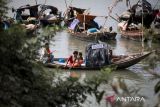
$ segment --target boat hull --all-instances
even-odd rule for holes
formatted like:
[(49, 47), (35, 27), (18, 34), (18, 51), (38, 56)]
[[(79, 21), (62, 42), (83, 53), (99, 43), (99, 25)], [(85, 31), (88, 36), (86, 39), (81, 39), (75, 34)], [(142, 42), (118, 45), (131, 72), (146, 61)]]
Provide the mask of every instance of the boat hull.
[(88, 34), (86, 33), (82, 33), (76, 32), (78, 33), (73, 33), (69, 32), (71, 36), (80, 40), (85, 41), (95, 41), (99, 40), (104, 41), (111, 40), (115, 40), (117, 33), (115, 32), (111, 33), (107, 32), (101, 32)]
[(124, 38), (136, 41), (142, 41), (142, 31), (138, 30), (133, 30), (135, 31), (120, 31), (122, 37), (124, 37)]
[[(152, 52), (146, 52), (142, 54), (140, 53), (141, 54), (136, 54), (125, 56), (118, 56), (122, 58), (121, 59), (117, 61), (111, 61), (113, 62), (109, 65), (108, 65), (101, 67), (88, 67), (84, 66), (69, 68), (71, 67), (65, 67), (65, 63), (58, 63), (58, 60), (61, 58), (55, 58), (55, 63), (52, 64), (52, 63), (43, 64), (47, 67), (52, 68), (68, 69), (75, 70), (99, 70), (105, 67), (111, 66), (115, 66), (117, 70), (118, 69), (124, 69), (133, 65), (139, 62), (143, 59), (150, 55)], [(62, 58), (65, 59), (66, 61), (66, 58)]]
[(52, 25), (53, 24), (60, 25), (60, 24), (62, 21), (62, 19), (57, 19), (51, 20), (41, 19), (40, 21), (43, 26)]

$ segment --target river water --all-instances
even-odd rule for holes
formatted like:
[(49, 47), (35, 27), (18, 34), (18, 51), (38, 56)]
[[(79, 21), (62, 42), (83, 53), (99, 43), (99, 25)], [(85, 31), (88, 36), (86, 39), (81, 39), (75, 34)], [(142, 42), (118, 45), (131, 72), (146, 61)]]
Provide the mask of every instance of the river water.
[[(154, 77), (147, 71), (152, 71), (160, 73), (160, 56), (159, 58), (160, 53), (154, 53), (139, 63), (135, 65), (124, 70), (122, 70), (111, 73), (111, 78), (118, 77), (123, 77), (129, 86), (130, 85), (143, 88), (140, 91), (141, 94), (148, 97), (147, 101), (145, 103), (145, 107), (152, 107), (156, 102), (156, 98), (154, 95), (154, 87), (157, 82), (157, 79), (150, 79)], [(51, 46), (51, 50), (55, 50), (54, 55), (56, 57), (67, 57), (72, 54), (73, 51), (76, 50), (83, 52), (84, 55), (85, 51), (85, 47), (88, 43), (89, 42), (79, 40), (71, 37), (65, 30), (63, 31), (57, 32), (55, 36), (52, 38), (50, 48)], [(72, 5), (73, 6), (88, 9), (91, 14), (99, 16), (104, 16), (108, 15), (108, 7), (114, 2), (111, 0), (73, 0)], [(118, 34), (116, 38), (116, 41), (110, 41), (106, 42), (111, 45), (113, 49), (113, 53), (117, 55), (121, 54), (126, 55), (124, 54), (129, 54), (135, 52), (141, 52), (142, 50), (142, 43), (124, 39)], [(66, 5), (64, 1), (65, 0), (46, 0), (46, 3), (47, 4), (52, 5), (58, 7), (59, 10), (63, 12), (66, 10)], [(16, 8), (21, 6), (22, 5), (31, 4), (31, 5), (35, 4), (35, 0), (12, 0), (12, 2), (8, 6)], [(125, 2), (121, 2), (117, 4), (117, 5), (113, 10), (112, 14), (115, 18), (116, 16), (115, 14), (121, 15), (120, 14), (127, 9)], [(103, 99), (100, 105), (99, 105), (95, 103), (94, 98), (90, 97), (91, 103), (87, 103), (83, 106), (88, 107), (106, 107), (105, 99), (104, 101)], [(160, 45), (159, 44), (151, 43), (145, 43), (144, 46), (144, 50), (150, 50), (159, 49)], [(81, 72), (76, 72), (82, 77), (88, 78), (94, 75), (96, 75), (98, 71), (95, 72), (91, 71), (83, 71)], [(117, 22), (111, 18), (109, 18), (106, 23), (105, 26), (110, 27), (108, 26), (113, 26), (114, 31), (117, 31)], [(97, 17), (95, 20), (101, 25), (103, 25), (105, 21), (104, 17)], [(152, 5), (155, 6), (157, 0), (150, 0)], [(44, 4), (45, 0), (38, 0), (38, 4)], [(111, 87), (107, 86), (106, 90), (112, 91)], [(138, 1), (136, 0), (131, 0), (131, 4), (135, 3)], [(68, 6), (72, 0), (67, 0)], [(12, 16), (14, 14), (9, 11), (9, 15)], [(160, 3), (157, 4), (160, 5)]]

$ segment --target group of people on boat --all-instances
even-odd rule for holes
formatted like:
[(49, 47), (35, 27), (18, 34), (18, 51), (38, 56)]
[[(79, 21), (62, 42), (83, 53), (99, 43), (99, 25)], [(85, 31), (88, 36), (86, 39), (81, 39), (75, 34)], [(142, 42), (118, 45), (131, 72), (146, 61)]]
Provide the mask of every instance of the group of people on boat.
[(81, 63), (82, 65), (84, 61), (83, 60), (82, 52), (74, 51), (73, 54), (74, 55), (72, 55), (67, 59), (66, 66), (73, 67), (77, 67), (81, 66)]
[[(81, 66), (81, 63), (82, 65), (84, 61), (83, 57), (82, 52), (75, 51), (74, 50), (73, 55), (69, 56), (69, 58), (67, 58), (66, 63), (66, 65), (64, 66), (71, 67), (77, 67)], [(53, 51), (52, 53), (49, 47), (49, 43), (46, 43), (44, 47), (46, 47), (44, 49), (44, 53), (42, 57), (46, 58), (45, 59), (45, 63), (54, 63), (54, 58)]]
[[(74, 51), (72, 55), (71, 55), (66, 59), (61, 59), (61, 58), (57, 61), (60, 63), (66, 64), (63, 66), (65, 67), (69, 67), (73, 68), (77, 67), (81, 67), (83, 63), (86, 66), (91, 67), (108, 65), (109, 64), (114, 60), (114, 61), (117, 60), (117, 57), (113, 55), (112, 49), (109, 49), (107, 45), (106, 47), (106, 44), (97, 43), (95, 44), (89, 44), (86, 48), (86, 54), (84, 59), (83, 56), (82, 52)], [(46, 43), (45, 45), (43, 57), (45, 57), (45, 62), (43, 63), (52, 63), (54, 64), (55, 63), (54, 60), (53, 50), (52, 53), (49, 47), (49, 43)]]

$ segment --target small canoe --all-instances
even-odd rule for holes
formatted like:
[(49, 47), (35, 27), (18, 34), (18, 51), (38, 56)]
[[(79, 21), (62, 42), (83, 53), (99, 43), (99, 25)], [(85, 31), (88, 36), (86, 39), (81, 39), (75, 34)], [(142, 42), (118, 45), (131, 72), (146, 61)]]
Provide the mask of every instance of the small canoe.
[[(98, 70), (104, 67), (106, 67), (112, 65), (117, 67), (117, 69), (124, 69), (133, 65), (139, 62), (143, 59), (150, 55), (152, 52), (143, 52), (145, 53), (141, 53), (129, 55), (124, 55), (114, 56), (112, 59), (112, 61), (110, 65), (108, 65), (101, 67), (86, 67), (85, 64), (83, 64), (79, 67), (69, 68), (71, 67), (64, 67), (65, 65), (65, 63), (60, 63), (59, 60), (61, 58), (55, 58), (55, 59), (54, 63), (49, 63), (45, 64), (46, 67), (53, 68), (67, 69), (80, 70)], [(66, 60), (66, 58), (62, 58), (65, 60)]]

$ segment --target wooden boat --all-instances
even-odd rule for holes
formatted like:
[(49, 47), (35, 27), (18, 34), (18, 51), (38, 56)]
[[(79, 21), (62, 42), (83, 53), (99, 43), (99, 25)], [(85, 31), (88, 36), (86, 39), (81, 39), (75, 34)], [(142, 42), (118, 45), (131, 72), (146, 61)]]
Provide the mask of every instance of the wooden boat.
[[(41, 8), (40, 13), (41, 14), (40, 21), (43, 26), (45, 26), (53, 24), (60, 25), (61, 21), (62, 21), (61, 12), (58, 11), (58, 8), (50, 5), (41, 5), (40, 8)], [(49, 11), (50, 9), (50, 13), (48, 15), (44, 14), (45, 12)]]
[[(49, 5), (43, 5), (37, 4), (39, 5), (32, 5), (34, 6), (26, 5), (22, 6), (17, 9), (12, 9), (12, 12), (15, 12), (15, 16), (14, 14), (16, 20), (22, 22), (26, 24), (36, 24), (40, 21), (42, 25), (46, 26), (47, 25), (55, 24), (59, 25), (61, 22), (62, 21), (61, 12), (59, 12), (57, 8), (53, 6)], [(50, 13), (46, 15), (46, 11), (47, 12), (50, 11)], [(29, 12), (29, 13), (27, 12), (28, 10)]]
[(136, 41), (142, 41), (142, 33), (143, 35), (142, 30), (121, 30), (120, 32), (121, 36), (127, 39), (128, 39)]
[[(119, 25), (117, 25), (123, 29), (120, 29), (120, 34), (121, 32), (122, 37), (124, 37), (128, 39), (139, 41), (142, 41), (142, 37), (145, 41), (146, 40), (150, 39), (150, 37), (145, 37), (144, 39), (143, 34), (143, 32), (141, 28), (147, 28), (147, 29), (151, 27), (151, 25), (159, 11), (158, 9), (154, 9), (149, 2), (145, 0), (144, 2), (140, 2), (140, 0), (136, 3), (137, 4), (132, 5), (132, 7), (126, 11), (122, 13), (123, 14), (119, 16)], [(138, 25), (142, 24), (141, 25), (141, 26)]]
[(52, 24), (61, 25), (59, 24), (63, 21), (62, 20), (61, 18), (50, 17), (52, 18), (44, 19), (46, 18), (40, 19), (40, 21), (43, 26), (52, 25)]
[[(64, 14), (64, 21), (66, 26), (69, 26), (73, 20), (74, 20), (77, 15), (76, 14), (82, 14), (84, 13), (86, 9), (79, 8), (70, 6), (69, 7)], [(73, 13), (77, 13), (75, 14)]]
[(91, 41), (91, 42), (99, 40), (104, 41), (111, 40), (115, 40), (117, 33), (115, 32), (102, 31), (98, 32), (91, 33), (83, 32), (75, 32), (69, 31), (70, 35), (73, 37), (83, 41)]
[[(91, 15), (77, 14), (77, 19), (78, 21), (77, 26), (76, 24), (74, 28), (71, 27), (70, 26), (68, 31), (71, 35), (72, 36), (81, 40), (88, 41), (95, 41), (99, 40), (103, 41), (110, 40), (115, 40), (115, 38), (117, 34), (116, 32), (112, 32), (108, 30), (105, 28), (101, 28), (100, 30), (98, 24), (93, 20), (97, 17), (93, 15)], [(93, 32), (89, 32), (89, 29), (95, 29), (95, 31)], [(69, 25), (72, 26), (72, 25), (73, 24)]]
[[(80, 70), (98, 70), (104, 67), (110, 66), (113, 65), (111, 66), (116, 66), (118, 70), (119, 69), (123, 69), (131, 66), (139, 62), (143, 59), (150, 55), (152, 52), (143, 52), (145, 53), (141, 53), (129, 55), (123, 55), (115, 56), (113, 57), (110, 65), (108, 65), (101, 67), (86, 67), (85, 64), (83, 64), (79, 67), (69, 68), (71, 67), (65, 67), (65, 63), (61, 63), (60, 64), (59, 59), (63, 59), (61, 58), (55, 58), (55, 59), (54, 63), (49, 63), (45, 64), (46, 67), (55, 68), (65, 69)], [(66, 60), (66, 58), (62, 58), (65, 60)]]
[[(16, 20), (24, 23), (31, 24), (35, 24), (37, 21), (39, 15), (38, 14), (38, 7), (41, 5), (37, 4), (39, 5), (32, 5), (34, 6), (26, 5), (22, 6), (17, 9), (12, 9), (12, 12), (15, 12), (15, 15), (14, 16)], [(27, 12), (28, 10), (29, 12), (30, 13)]]

